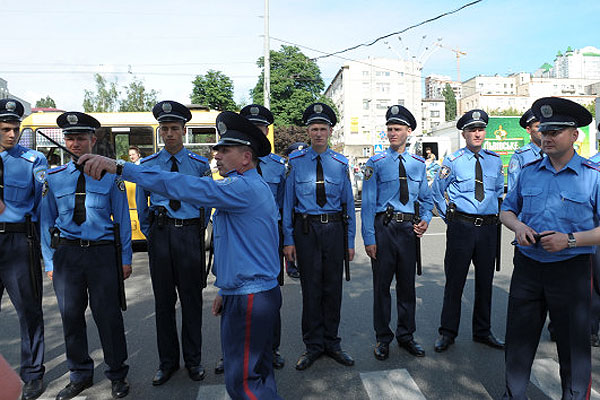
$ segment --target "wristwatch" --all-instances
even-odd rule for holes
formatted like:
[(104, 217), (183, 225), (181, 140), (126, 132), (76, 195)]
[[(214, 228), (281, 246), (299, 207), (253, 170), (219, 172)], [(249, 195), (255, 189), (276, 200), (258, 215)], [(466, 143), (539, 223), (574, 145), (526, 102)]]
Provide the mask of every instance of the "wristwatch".
[(573, 234), (574, 233), (568, 233), (568, 248), (575, 248), (576, 246), (576, 240)]
[(126, 161), (121, 159), (117, 160), (116, 159), (115, 165), (116, 163), (116, 175), (120, 176), (121, 175), (122, 175), (124, 164), (125, 166)]

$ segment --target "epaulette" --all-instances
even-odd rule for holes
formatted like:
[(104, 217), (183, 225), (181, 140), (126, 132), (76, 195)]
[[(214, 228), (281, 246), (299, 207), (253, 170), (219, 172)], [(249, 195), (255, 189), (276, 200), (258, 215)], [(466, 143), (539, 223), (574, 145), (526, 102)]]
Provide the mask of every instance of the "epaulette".
[(583, 165), (587, 167), (595, 170), (599, 172), (600, 172), (600, 164), (594, 162), (590, 160), (585, 160), (583, 163)]
[(528, 145), (526, 145), (516, 150), (515, 151), (516, 154), (521, 154), (527, 151), (531, 151), (532, 150), (530, 146)]
[(496, 153), (494, 152), (489, 150), (483, 149), (483, 151), (487, 154), (497, 157), (501, 157)]
[(64, 170), (67, 168), (68, 164), (67, 164), (60, 166), (47, 170), (47, 175), (53, 174)]
[(348, 161), (349, 162), (347, 158), (340, 154), (335, 152), (332, 152), (331, 157), (335, 160), (345, 165), (348, 165)]
[(371, 161), (375, 163), (376, 162), (381, 160), (387, 157), (387, 152), (383, 152), (378, 154), (377, 154), (371, 157)]
[(37, 157), (35, 153), (30, 150), (28, 150), (19, 155), (21, 156), (20, 157), (32, 163), (36, 161)]
[(300, 149), (302, 150), (298, 150), (291, 153), (289, 157), (290, 160), (298, 158), (303, 156), (306, 155), (307, 150), (305, 149)]
[(196, 161), (201, 162), (205, 164), (207, 164), (209, 163), (208, 159), (195, 153), (191, 152), (189, 152), (188, 155), (190, 158)]
[(142, 164), (153, 159), (157, 157), (159, 153), (155, 153), (151, 155), (143, 158), (140, 160), (140, 164)]
[(270, 158), (279, 163), (283, 165), (285, 165), (285, 160), (281, 157), (280, 156), (273, 153), (270, 153), (269, 156)]
[(451, 155), (448, 156), (449, 161), (453, 161), (462, 156), (464, 153), (465, 152), (464, 149), (460, 149)]
[(525, 164), (523, 167), (524, 168), (531, 165), (535, 164), (543, 160), (543, 157), (541, 157), (537, 159)]
[(411, 154), (413, 153), (409, 154), (415, 159), (423, 163), (425, 163), (425, 159), (422, 157), (416, 154)]

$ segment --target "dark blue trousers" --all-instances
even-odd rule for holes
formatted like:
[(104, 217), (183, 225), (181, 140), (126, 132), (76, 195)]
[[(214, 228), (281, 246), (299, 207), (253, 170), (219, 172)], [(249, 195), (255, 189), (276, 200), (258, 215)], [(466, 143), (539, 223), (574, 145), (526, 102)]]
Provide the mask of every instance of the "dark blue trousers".
[(514, 269), (511, 282), (508, 308), (505, 355), (506, 365), (506, 391), (503, 399), (526, 399), (526, 391), (530, 378), (530, 373), (548, 310), (556, 333), (562, 388), (562, 400), (588, 399), (591, 382), (591, 356), (589, 336), (590, 326), (591, 267), (590, 255), (581, 255), (561, 262), (541, 263), (525, 256), (518, 249), (514, 257)]
[[(0, 233), (0, 299), (5, 288), (16, 310), (19, 319), (21, 338), (21, 368), (20, 373), (21, 379), (25, 382), (41, 378), (44, 374), (44, 328), (41, 297), (36, 300), (33, 293), (31, 279), (29, 271), (29, 256), (27, 238), (24, 233)], [(42, 284), (41, 269), (36, 277), (39, 288)]]
[(303, 222), (301, 218), (295, 220), (294, 237), (303, 298), (302, 321), (303, 340), (309, 353), (320, 354), (326, 351), (337, 351), (341, 349), (340, 343), (341, 339), (338, 334), (342, 296), (342, 282), (343, 260), (344, 255), (343, 226), (341, 221), (324, 224), (317, 221), (308, 221), (308, 233), (303, 232)]
[(376, 216), (374, 225), (377, 247), (376, 260), (372, 260), (374, 296), (373, 312), (374, 318), (374, 326), (377, 342), (390, 343), (394, 338), (394, 334), (389, 326), (391, 317), (391, 303), (390, 286), (394, 278), (396, 278), (396, 301), (398, 317), (396, 331), (396, 339), (400, 342), (412, 340), (416, 329), (415, 318), (415, 274), (416, 262), (415, 239), (412, 222), (400, 222), (390, 221), (387, 225), (383, 225), (383, 216)]
[(92, 315), (97, 327), (104, 355), (104, 360), (108, 367), (104, 374), (111, 381), (125, 379), (129, 368), (125, 363), (128, 356), (122, 315), (119, 302), (118, 285), (114, 247), (110, 244), (83, 248), (78, 246), (62, 245), (54, 252), (53, 282), (63, 323), (67, 362), (70, 372), (70, 380), (75, 383), (92, 378), (94, 366), (88, 350), (85, 313), (89, 302)]
[(279, 286), (270, 290), (246, 295), (224, 295), (221, 322), (221, 339), (224, 362), (225, 383), (229, 396), (234, 400), (242, 399), (263, 400), (279, 399), (275, 382), (272, 363), (272, 348), (273, 330), (281, 305), (281, 294)]
[(497, 225), (476, 226), (472, 223), (457, 221), (448, 221), (446, 236), (446, 250), (444, 262), (444, 266), (446, 281), (439, 333), (453, 338), (458, 335), (461, 312), (461, 301), (466, 278), (472, 261), (475, 268), (475, 294), (472, 327), (472, 333), (474, 337), (487, 337), (490, 333), (490, 323), (492, 292), (492, 283), (494, 274), (496, 249)]
[(593, 290), (591, 294), (592, 301), (591, 302), (591, 334), (598, 334), (599, 329), (600, 325), (600, 252), (598, 249), (592, 257), (592, 280)]
[(182, 320), (182, 328), (181, 337), (183, 357), (186, 368), (201, 365), (202, 325), (202, 275), (200, 261), (201, 253), (199, 225), (191, 225), (179, 227), (169, 224), (160, 228), (156, 222), (150, 227), (150, 235), (148, 239), (150, 272), (155, 300), (155, 307), (158, 351), (160, 363), (159, 368), (164, 370), (180, 368), (180, 352), (176, 321), (176, 304), (178, 296), (181, 304)]

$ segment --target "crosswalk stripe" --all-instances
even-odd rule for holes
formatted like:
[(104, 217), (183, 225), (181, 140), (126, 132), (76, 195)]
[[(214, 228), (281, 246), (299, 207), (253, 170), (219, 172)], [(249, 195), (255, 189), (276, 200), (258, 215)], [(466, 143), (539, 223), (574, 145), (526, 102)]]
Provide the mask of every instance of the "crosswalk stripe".
[(227, 392), (225, 385), (221, 384), (219, 385), (201, 385), (198, 391), (197, 395), (196, 400), (231, 400)]
[(409, 373), (406, 369), (396, 369), (394, 370), (379, 371), (359, 373), (364, 387), (370, 399), (382, 399), (423, 400), (427, 400), (421, 392)]
[[(532, 368), (530, 381), (551, 399), (558, 399), (562, 397), (562, 390), (559, 371), (559, 364), (553, 358), (547, 358), (543, 359), (535, 359)], [(591, 391), (591, 399), (600, 400), (600, 394), (593, 389)]]

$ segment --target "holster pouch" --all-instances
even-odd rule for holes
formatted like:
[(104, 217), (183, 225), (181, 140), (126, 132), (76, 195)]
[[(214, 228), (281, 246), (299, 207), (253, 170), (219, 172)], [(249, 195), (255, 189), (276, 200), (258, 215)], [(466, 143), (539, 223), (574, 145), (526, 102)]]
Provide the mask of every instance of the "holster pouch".
[(53, 249), (57, 249), (59, 245), (60, 239), (60, 232), (59, 228), (55, 227), (53, 227), (49, 229), (51, 240), (50, 247)]

